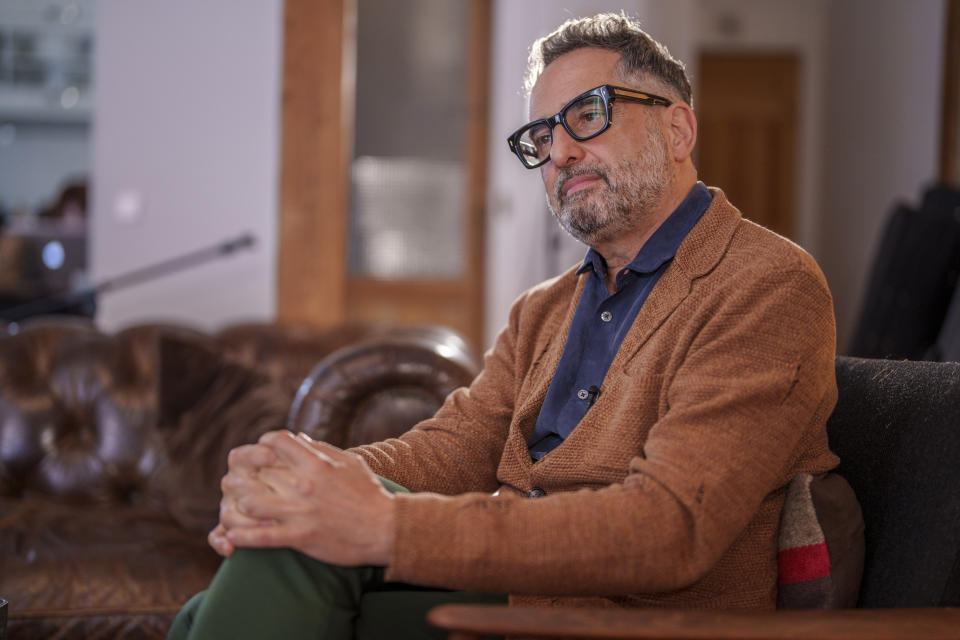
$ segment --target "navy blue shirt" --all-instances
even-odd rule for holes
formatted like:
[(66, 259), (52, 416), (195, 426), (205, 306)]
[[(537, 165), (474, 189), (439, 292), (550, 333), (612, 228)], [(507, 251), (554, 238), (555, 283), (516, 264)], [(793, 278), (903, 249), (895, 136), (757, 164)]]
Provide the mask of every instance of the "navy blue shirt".
[(590, 272), (572, 321), (565, 347), (528, 444), (531, 457), (535, 462), (560, 444), (573, 430), (602, 391), (602, 382), (623, 340), (652, 289), (668, 266), (682, 242), (712, 201), (712, 196), (704, 184), (699, 181), (683, 201), (646, 242), (637, 255), (616, 277), (616, 291), (609, 295), (605, 281), (607, 266), (604, 258), (591, 247), (577, 274)]

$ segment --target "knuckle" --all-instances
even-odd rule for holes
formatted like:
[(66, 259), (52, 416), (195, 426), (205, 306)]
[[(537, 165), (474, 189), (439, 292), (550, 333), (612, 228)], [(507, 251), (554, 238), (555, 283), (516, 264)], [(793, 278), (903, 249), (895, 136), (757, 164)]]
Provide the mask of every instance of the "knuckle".
[(239, 524), (236, 520), (237, 520), (235, 511), (228, 509), (221, 513), (220, 520), (221, 524), (227, 527), (233, 528)]
[(276, 459), (274, 453), (270, 449), (260, 445), (257, 445), (255, 463), (259, 466), (267, 466), (273, 463)]
[(236, 511), (238, 515), (247, 518), (257, 518), (262, 512), (259, 503), (251, 497), (243, 497), (237, 500)]
[(310, 479), (305, 477), (298, 477), (295, 482), (296, 489), (298, 493), (304, 496), (311, 496), (314, 492), (314, 486)]
[(243, 445), (241, 446), (232, 448), (229, 452), (227, 458), (228, 464), (228, 468), (232, 468), (243, 465), (245, 454), (249, 451), (250, 445)]
[(286, 432), (285, 430), (273, 430), (262, 434), (258, 440), (259, 443), (269, 444), (276, 441), (276, 439)]

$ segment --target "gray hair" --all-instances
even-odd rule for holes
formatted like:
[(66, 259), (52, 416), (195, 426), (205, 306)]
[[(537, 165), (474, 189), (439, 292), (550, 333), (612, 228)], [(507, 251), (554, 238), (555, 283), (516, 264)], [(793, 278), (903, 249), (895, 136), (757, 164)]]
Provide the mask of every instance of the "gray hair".
[(524, 88), (529, 92), (546, 66), (565, 54), (581, 48), (593, 47), (611, 50), (620, 54), (619, 70), (624, 75), (649, 75), (661, 81), (687, 104), (692, 106), (692, 89), (683, 64), (671, 55), (665, 46), (652, 38), (640, 28), (639, 23), (623, 14), (603, 13), (595, 16), (568, 20), (553, 32), (535, 41), (531, 48)]

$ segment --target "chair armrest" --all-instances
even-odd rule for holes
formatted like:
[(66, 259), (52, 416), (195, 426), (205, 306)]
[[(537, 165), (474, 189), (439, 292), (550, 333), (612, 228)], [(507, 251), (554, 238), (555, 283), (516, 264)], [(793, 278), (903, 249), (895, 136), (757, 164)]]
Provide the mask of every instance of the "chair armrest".
[(302, 431), (315, 438), (343, 448), (374, 442), (401, 435), (417, 423), (434, 415), (450, 392), (459, 387), (469, 385), (479, 370), (464, 340), (453, 331), (442, 327), (412, 326), (398, 328), (371, 336), (354, 344), (335, 350), (317, 364), (299, 387), (288, 414), (287, 428), (295, 432)]
[(873, 640), (900, 639), (947, 640), (960, 638), (960, 608), (860, 609), (751, 612), (731, 611), (679, 610), (571, 609), (516, 607), (499, 605), (442, 605), (431, 610), (427, 617), (431, 624), (450, 633), (451, 640), (479, 639), (487, 634), (529, 638), (588, 638), (666, 640), (790, 640)]

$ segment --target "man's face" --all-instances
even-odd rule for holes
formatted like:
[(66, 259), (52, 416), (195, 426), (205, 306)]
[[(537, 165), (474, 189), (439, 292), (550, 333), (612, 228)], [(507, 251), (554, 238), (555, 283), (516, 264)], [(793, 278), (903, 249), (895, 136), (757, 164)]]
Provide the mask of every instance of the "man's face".
[[(574, 237), (591, 246), (608, 241), (633, 228), (659, 203), (672, 177), (670, 157), (660, 121), (664, 109), (614, 101), (610, 128), (596, 138), (581, 142), (574, 140), (560, 125), (554, 128), (550, 160), (541, 167), (548, 205), (564, 229)], [(583, 48), (564, 55), (546, 67), (531, 92), (531, 119), (548, 117), (561, 109), (569, 100), (583, 92), (606, 83), (653, 91), (653, 87), (634, 86), (635, 82), (626, 81), (615, 71), (620, 54), (606, 49)]]

